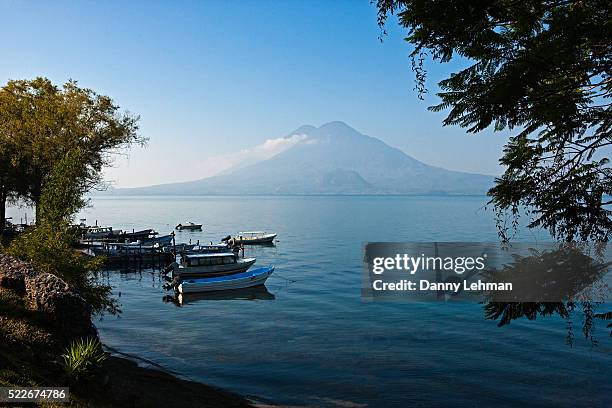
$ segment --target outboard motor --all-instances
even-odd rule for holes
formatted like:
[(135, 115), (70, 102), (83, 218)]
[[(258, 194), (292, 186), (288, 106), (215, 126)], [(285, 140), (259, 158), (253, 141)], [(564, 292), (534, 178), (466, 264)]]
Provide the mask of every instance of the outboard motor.
[(229, 235), (221, 239), (221, 242), (225, 242), (230, 240), (231, 239), (231, 235)]
[(172, 263), (168, 265), (168, 266), (164, 268), (164, 273), (165, 275), (172, 271), (177, 270), (179, 266), (177, 262), (172, 262)]

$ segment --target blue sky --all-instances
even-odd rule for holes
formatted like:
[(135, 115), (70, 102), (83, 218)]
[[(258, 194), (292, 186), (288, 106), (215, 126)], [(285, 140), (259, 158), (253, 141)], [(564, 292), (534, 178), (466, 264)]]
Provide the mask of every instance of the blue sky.
[[(365, 134), (376, 137), (424, 162), (452, 169), (491, 174), (501, 173), (497, 161), (507, 134), (487, 132), (468, 136), (462, 128), (442, 128), (443, 114), (427, 112), (426, 107), (437, 101), (432, 94), (423, 102), (417, 99), (408, 54), (411, 48), (402, 39), (404, 32), (391, 20), (387, 26), (388, 35), (383, 43), (379, 42), (375, 7), (367, 1), (276, 1), (118, 2), (35, 2), (0, 0), (0, 27), (1, 45), (0, 81), (45, 76), (60, 84), (70, 78), (111, 97), (122, 107), (141, 116), (141, 134), (150, 138), (147, 149), (133, 148), (127, 158), (118, 158), (115, 168), (106, 173), (119, 186), (136, 186), (195, 179), (211, 174), (219, 163), (241, 150), (248, 152), (270, 139), (282, 137), (304, 124), (318, 125), (340, 119)], [(458, 65), (442, 66), (429, 64), (431, 94), (435, 91), (435, 82)]]

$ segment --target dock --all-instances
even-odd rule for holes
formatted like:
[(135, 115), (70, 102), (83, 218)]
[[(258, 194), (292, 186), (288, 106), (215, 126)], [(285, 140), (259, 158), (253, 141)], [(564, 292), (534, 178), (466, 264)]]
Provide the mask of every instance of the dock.
[(175, 260), (175, 256), (170, 252), (151, 252), (117, 254), (109, 255), (99, 254), (105, 257), (105, 266), (108, 268), (116, 268), (116, 267), (132, 269), (133, 268), (137, 269), (153, 267), (154, 268), (161, 268), (165, 267)]

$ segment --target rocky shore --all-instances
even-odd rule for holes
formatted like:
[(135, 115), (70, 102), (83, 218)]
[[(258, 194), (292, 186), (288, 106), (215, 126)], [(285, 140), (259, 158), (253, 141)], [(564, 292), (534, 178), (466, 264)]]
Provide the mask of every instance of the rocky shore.
[(51, 324), (57, 333), (61, 334), (64, 339), (69, 339), (87, 337), (97, 337), (97, 332), (91, 320), (92, 311), (85, 299), (60, 278), (52, 274), (39, 272), (33, 268), (31, 264), (19, 260), (13, 257), (0, 253), (0, 287), (11, 290), (25, 299), (27, 308), (38, 313)]
[[(0, 386), (66, 386), (60, 360), (64, 348), (73, 338), (98, 337), (95, 327), (92, 323), (92, 310), (83, 297), (60, 278), (52, 274), (39, 272), (28, 263), (0, 253)], [(138, 366), (135, 362), (114, 356), (103, 363), (101, 380), (87, 385), (82, 389), (71, 387), (71, 405), (90, 407), (181, 407), (189, 406), (210, 407), (248, 407), (252, 404), (241, 396), (199, 383), (180, 379), (167, 372)]]

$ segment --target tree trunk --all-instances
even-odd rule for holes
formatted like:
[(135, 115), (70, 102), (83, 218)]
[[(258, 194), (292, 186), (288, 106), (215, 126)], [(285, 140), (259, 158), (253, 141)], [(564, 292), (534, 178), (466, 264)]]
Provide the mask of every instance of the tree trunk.
[(42, 187), (38, 183), (32, 190), (30, 194), (31, 199), (35, 207), (35, 222), (37, 226), (41, 218), (40, 209), (39, 203), (40, 203)]
[(39, 207), (40, 209), (39, 202), (41, 200), (37, 199), (34, 203), (35, 209), (35, 219), (34, 221), (37, 226), (40, 218), (40, 214)]
[(6, 224), (6, 206), (7, 192), (6, 192), (4, 188), (0, 189), (0, 236), (2, 236), (4, 232)]

